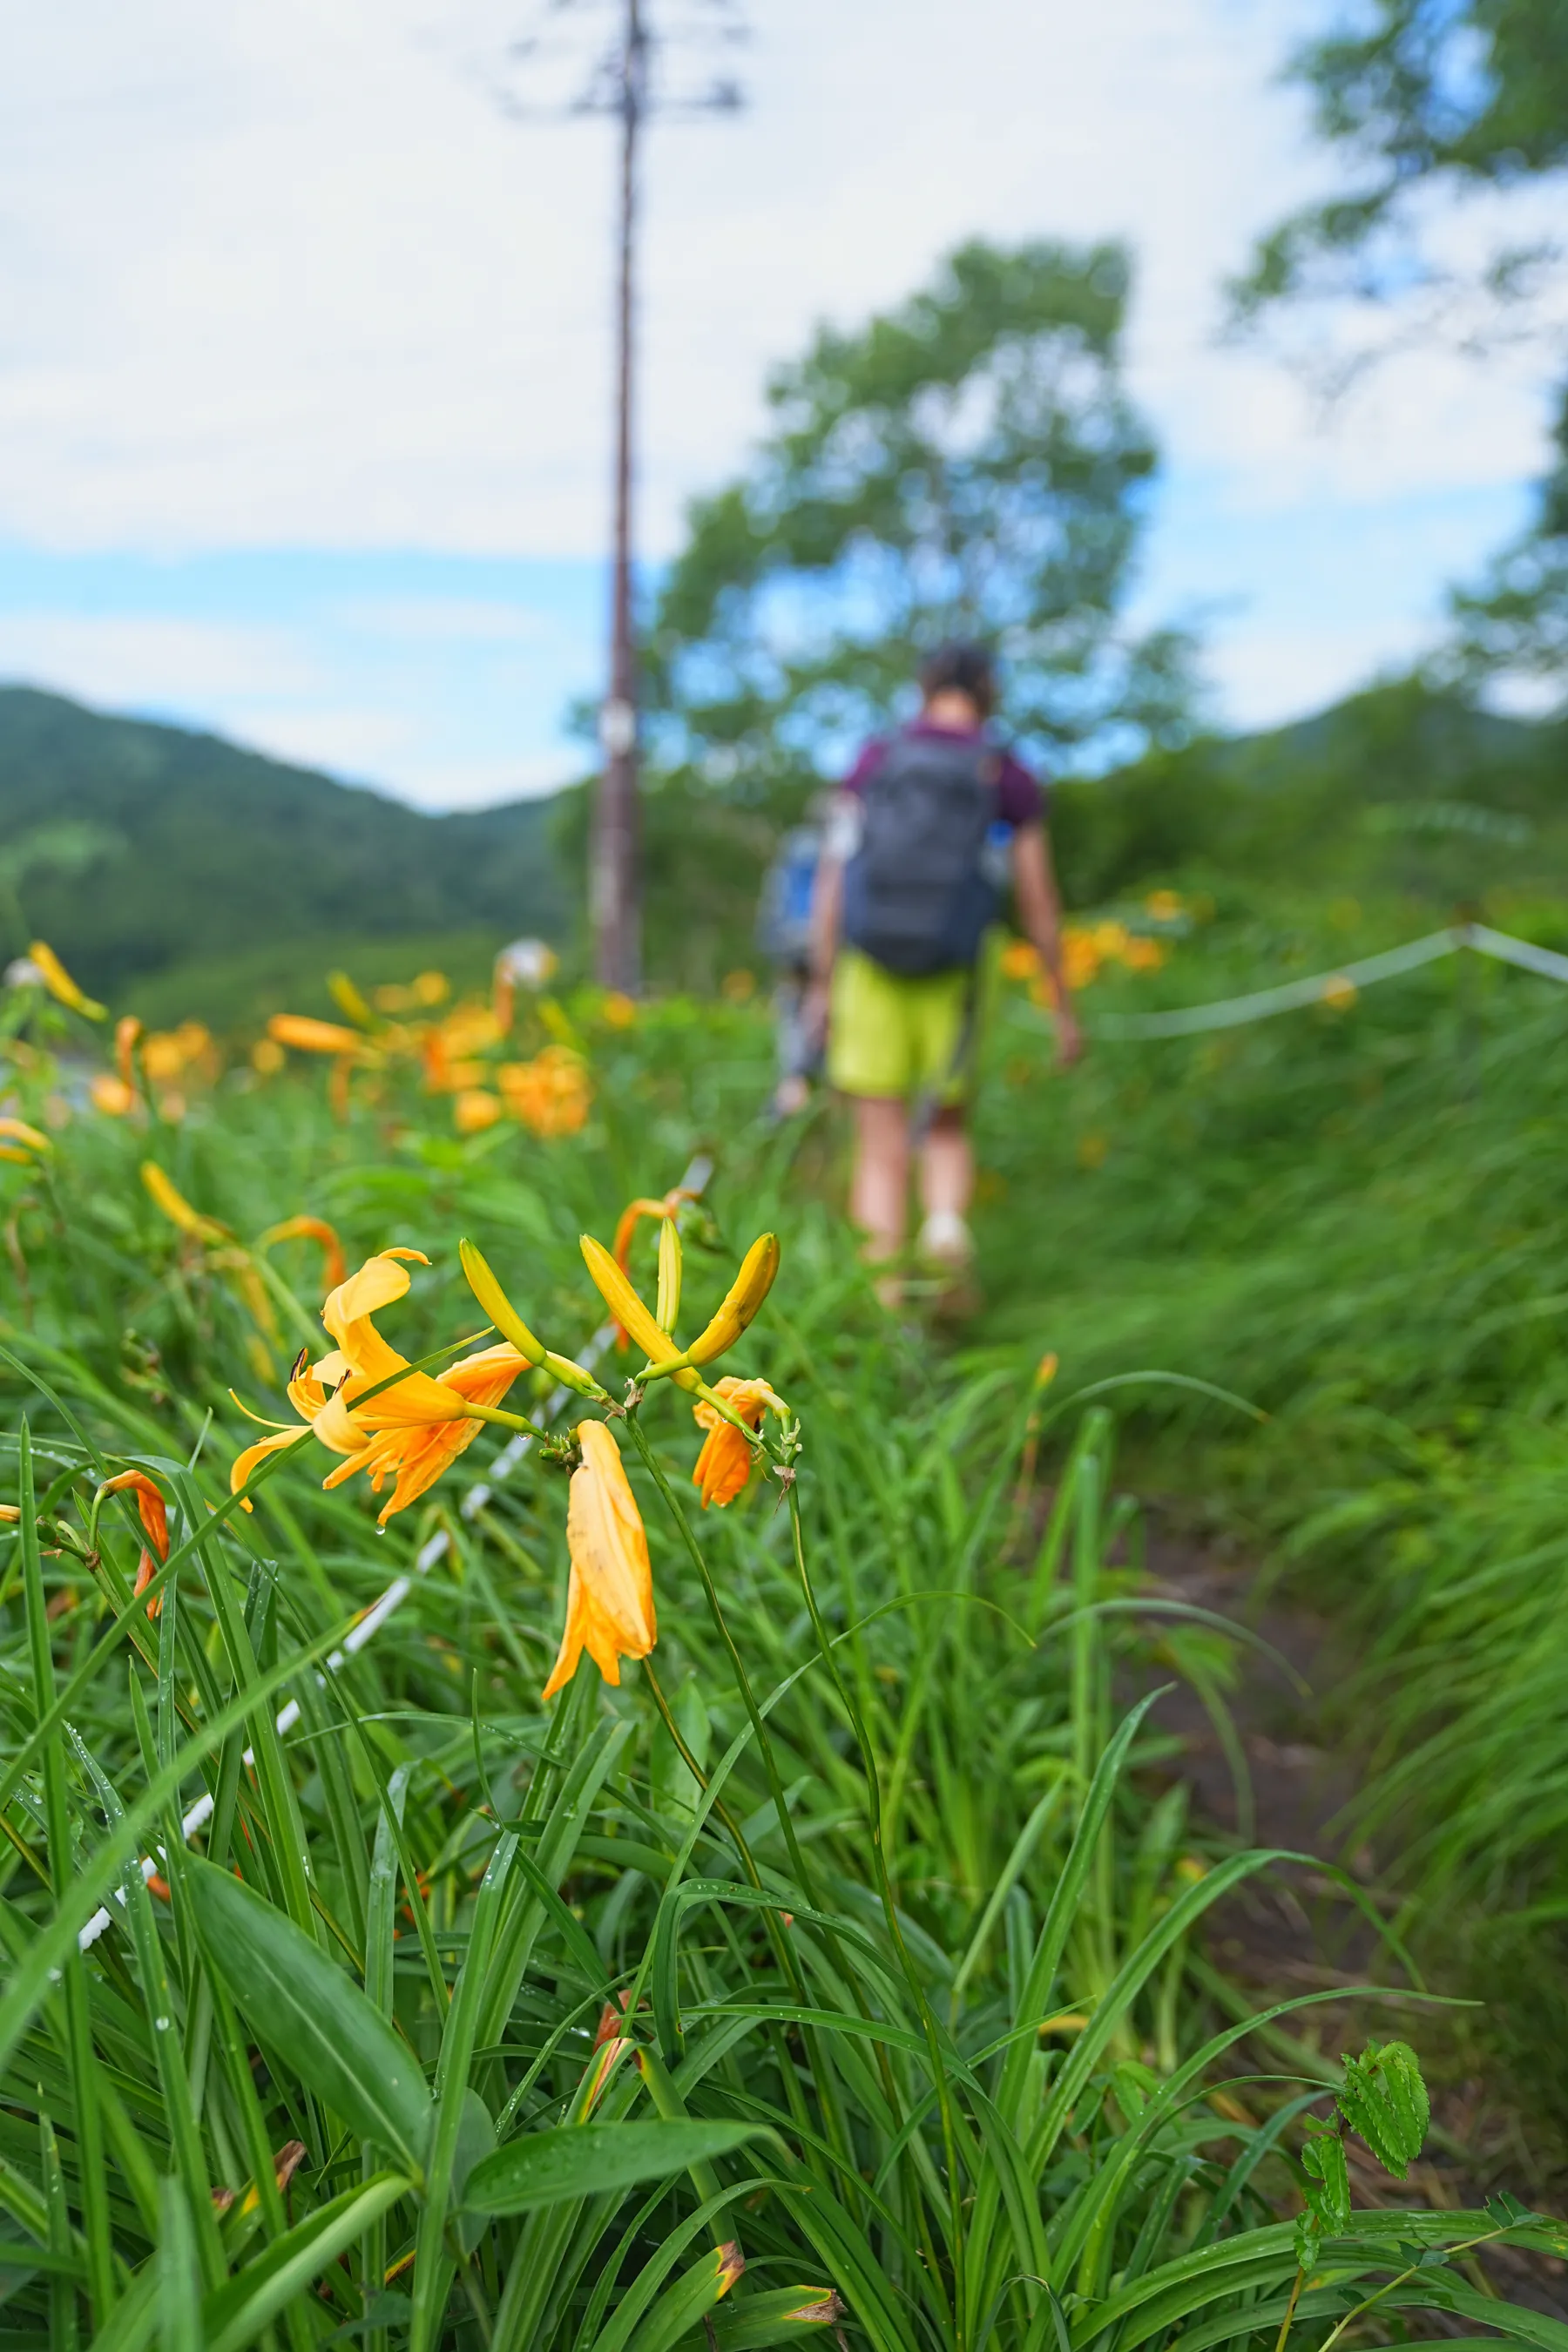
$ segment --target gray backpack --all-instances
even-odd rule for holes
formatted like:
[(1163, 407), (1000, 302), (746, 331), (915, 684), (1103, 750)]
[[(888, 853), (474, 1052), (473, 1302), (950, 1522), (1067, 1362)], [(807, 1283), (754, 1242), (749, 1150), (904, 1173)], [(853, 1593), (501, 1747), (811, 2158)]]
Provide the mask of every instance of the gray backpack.
[(847, 942), (895, 974), (912, 977), (967, 967), (974, 962), (985, 930), (997, 915), (998, 890), (987, 853), (988, 836), (996, 819), (1000, 754), (986, 739), (907, 732), (897, 735), (864, 788), (859, 844), (844, 870), (844, 932)]

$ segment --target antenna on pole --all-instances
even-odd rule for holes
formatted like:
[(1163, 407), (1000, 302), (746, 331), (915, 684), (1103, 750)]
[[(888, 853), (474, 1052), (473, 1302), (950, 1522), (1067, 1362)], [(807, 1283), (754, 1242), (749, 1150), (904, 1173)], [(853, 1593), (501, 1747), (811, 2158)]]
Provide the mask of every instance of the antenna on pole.
[[(539, 119), (542, 114), (607, 114), (619, 127), (619, 158), (615, 318), (616, 348), (611, 583), (606, 693), (598, 711), (602, 769), (594, 804), (590, 840), (588, 891), (595, 978), (605, 987), (635, 993), (641, 982), (638, 790), (640, 731), (635, 574), (638, 169), (643, 130), (652, 115), (734, 113), (745, 102), (738, 79), (721, 71), (688, 84), (671, 71), (668, 60), (678, 48), (741, 43), (748, 37), (738, 0), (661, 0), (655, 21), (656, 0), (606, 0), (616, 22), (583, 83), (563, 108), (539, 107), (501, 93), (502, 109), (514, 119)], [(536, 33), (513, 42), (510, 56), (526, 66), (540, 59), (549, 45)], [(556, 22), (585, 13), (595, 0), (550, 0), (545, 14)]]

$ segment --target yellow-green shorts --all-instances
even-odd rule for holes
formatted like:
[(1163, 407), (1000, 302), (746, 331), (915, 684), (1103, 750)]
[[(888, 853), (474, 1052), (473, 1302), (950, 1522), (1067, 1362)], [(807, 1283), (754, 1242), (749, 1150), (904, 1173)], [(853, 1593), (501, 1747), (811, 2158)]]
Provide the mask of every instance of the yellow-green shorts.
[(970, 1091), (976, 1029), (977, 976), (968, 969), (918, 977), (896, 975), (857, 950), (846, 947), (837, 954), (833, 973), (827, 1069), (830, 1084), (844, 1094), (876, 1097), (929, 1097), (945, 1107), (964, 1101)]

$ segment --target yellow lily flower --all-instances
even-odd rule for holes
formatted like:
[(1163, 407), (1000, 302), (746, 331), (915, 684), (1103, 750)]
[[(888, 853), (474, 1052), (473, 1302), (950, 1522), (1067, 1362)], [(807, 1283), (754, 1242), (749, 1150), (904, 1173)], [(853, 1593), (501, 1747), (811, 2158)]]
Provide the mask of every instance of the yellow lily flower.
[[(693, 1483), (700, 1486), (702, 1507), (723, 1507), (739, 1496), (749, 1482), (753, 1462), (752, 1451), (741, 1431), (709, 1402), (700, 1401), (693, 1406), (694, 1420), (708, 1433), (692, 1474)], [(782, 1414), (789, 1409), (765, 1381), (726, 1375), (715, 1384), (714, 1392), (752, 1431), (759, 1428), (764, 1411), (770, 1408)]]
[(58, 1002), (90, 1019), (100, 1020), (107, 1018), (106, 1007), (87, 996), (67, 971), (53, 950), (43, 940), (34, 940), (27, 950), (27, 959), (36, 968), (48, 993)]
[(584, 1648), (608, 1684), (618, 1685), (620, 1657), (644, 1658), (652, 1651), (658, 1634), (646, 1530), (616, 1443), (604, 1423), (584, 1420), (574, 1432), (584, 1457), (571, 1479), (568, 1516), (569, 1581), (565, 1626), (556, 1663), (541, 1696), (548, 1700), (573, 1679)]

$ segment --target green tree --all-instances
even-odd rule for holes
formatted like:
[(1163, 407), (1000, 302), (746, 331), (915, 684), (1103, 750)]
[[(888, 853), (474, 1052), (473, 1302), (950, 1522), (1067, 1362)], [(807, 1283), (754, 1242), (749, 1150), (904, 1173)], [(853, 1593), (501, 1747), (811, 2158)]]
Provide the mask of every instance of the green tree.
[(689, 541), (664, 583), (651, 635), (657, 746), (669, 765), (687, 763), (733, 798), (763, 802), (829, 766), (907, 690), (917, 652), (950, 634), (978, 633), (996, 643), (1007, 662), (1008, 724), (1026, 748), (1054, 761), (1110, 743), (1125, 750), (1183, 732), (1191, 701), (1188, 642), (1176, 631), (1133, 638), (1118, 625), (1156, 458), (1151, 436), (1122, 390), (1119, 361), (1131, 270), (1122, 247), (1035, 242), (1009, 250), (972, 242), (943, 261), (928, 288), (852, 333), (822, 329), (802, 359), (778, 371), (767, 390), (772, 425), (745, 474), (691, 509)]
[(1538, 488), (1535, 517), (1524, 533), (1499, 555), (1476, 588), (1456, 592), (1451, 601), (1458, 631), (1444, 665), (1466, 684), (1501, 674), (1543, 680), (1561, 702), (1568, 702), (1568, 387), (1563, 388), (1553, 435), (1556, 463)]
[[(1231, 289), (1241, 318), (1255, 318), (1271, 304), (1319, 294), (1388, 306), (1423, 289), (1455, 289), (1456, 276), (1432, 257), (1428, 198), (1437, 191), (1452, 195), (1521, 189), (1568, 171), (1568, 6), (1563, 0), (1366, 0), (1353, 26), (1342, 26), (1301, 46), (1287, 66), (1287, 76), (1310, 93), (1316, 132), (1344, 163), (1352, 184), (1334, 197), (1289, 215), (1258, 243), (1247, 272)], [(1538, 240), (1493, 251), (1482, 270), (1480, 290), (1514, 303), (1531, 293), (1555, 250)]]
[[(1292, 58), (1287, 73), (1311, 94), (1317, 132), (1345, 163), (1350, 184), (1328, 201), (1293, 213), (1263, 237), (1232, 294), (1237, 320), (1249, 324), (1283, 305), (1357, 304), (1408, 330), (1446, 329), (1482, 346), (1506, 313), (1512, 330), (1546, 316), (1538, 299), (1562, 253), (1551, 238), (1499, 245), (1469, 276), (1434, 257), (1433, 199), (1542, 191), (1568, 176), (1568, 0), (1369, 0), (1356, 23), (1310, 41)], [(1475, 588), (1455, 594), (1456, 637), (1437, 666), (1441, 674), (1470, 684), (1503, 670), (1547, 678), (1568, 694), (1568, 385), (1559, 394), (1555, 467), (1542, 486), (1534, 521)], [(1329, 381), (1352, 373), (1370, 355), (1330, 343)]]

